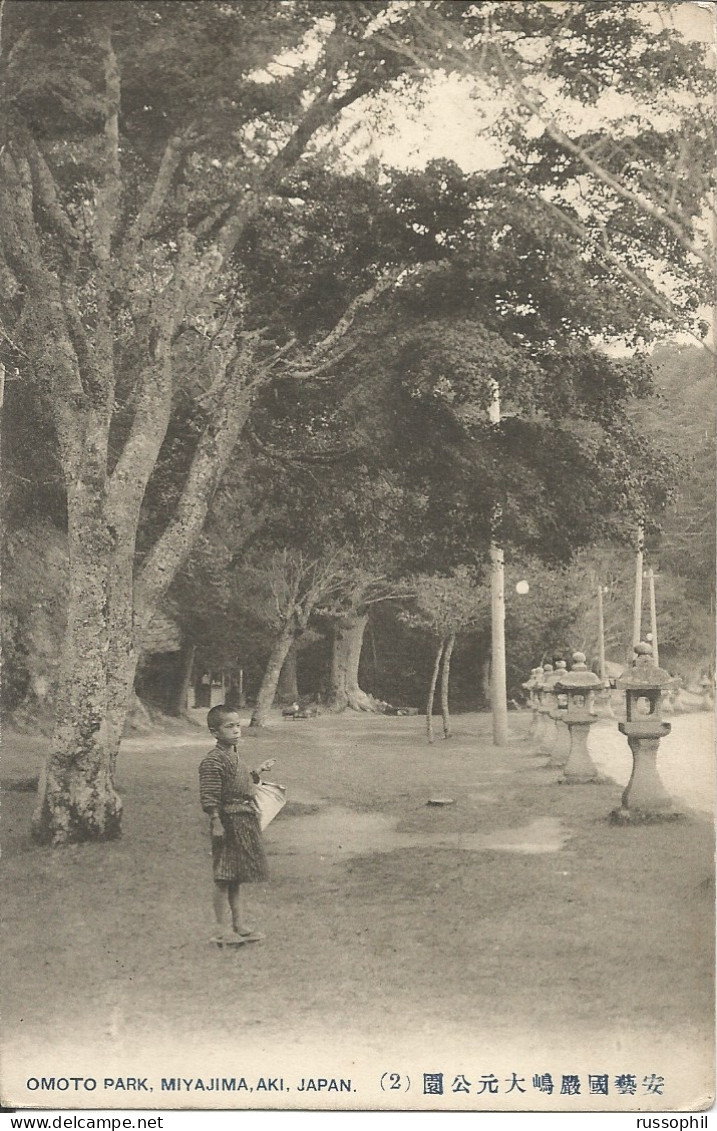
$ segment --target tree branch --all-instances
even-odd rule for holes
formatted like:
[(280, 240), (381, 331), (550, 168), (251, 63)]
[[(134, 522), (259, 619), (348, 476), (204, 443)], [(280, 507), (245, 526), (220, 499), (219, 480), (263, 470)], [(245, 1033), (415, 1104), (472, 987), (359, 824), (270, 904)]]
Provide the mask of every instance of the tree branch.
[(280, 450), (262, 441), (251, 427), (248, 431), (248, 439), (259, 451), (269, 459), (288, 465), (295, 464), (333, 464), (347, 458), (361, 449), (357, 447), (335, 447), (318, 451), (311, 451), (298, 449)]
[[(589, 241), (595, 251), (610, 262), (629, 283), (636, 288), (671, 322), (675, 321), (676, 308), (660, 295), (649, 282), (626, 264), (623, 256), (614, 251), (610, 245), (604, 227), (602, 231), (602, 240), (598, 243), (595, 237), (584, 224), (570, 216), (561, 208), (536, 192), (535, 199), (540, 203), (541, 207), (559, 219), (560, 223), (582, 239)], [(689, 328), (686, 332), (703, 348), (715, 355), (716, 350)]]
[(174, 176), (185, 153), (189, 138), (189, 130), (183, 134), (170, 137), (163, 152), (154, 184), (127, 233), (120, 254), (120, 261), (123, 269), (131, 268), (137, 256), (142, 243), (147, 236), (160, 213), (171, 188)]
[(293, 364), (286, 362), (286, 370), (281, 372), (282, 377), (299, 381), (317, 378), (325, 374), (357, 349), (357, 343), (351, 341), (341, 350), (332, 354), (317, 364), (311, 365), (308, 360), (294, 362)]
[[(463, 66), (465, 73), (472, 75), (481, 74), (487, 81), (491, 76), (484, 66), (485, 59), (490, 51), (496, 59), (504, 77), (522, 105), (540, 120), (549, 136), (570, 153), (596, 178), (618, 196), (655, 220), (673, 234), (682, 248), (712, 270), (713, 250), (700, 247), (689, 235), (689, 224), (671, 215), (646, 196), (624, 183), (591, 155), (589, 149), (575, 142), (542, 110), (537, 96), (530, 93), (523, 80), (510, 64), (492, 28), (487, 29), (488, 39), (482, 42), (477, 67), (475, 51), (471, 47), (456, 43), (456, 30), (435, 12), (430, 11), (430, 18), (416, 5), (412, 17), (421, 29), (420, 48), (413, 48), (391, 33), (390, 27), (374, 36), (375, 41), (384, 43), (411, 60), (425, 73), (432, 53), (440, 52), (445, 60), (447, 54)], [(560, 29), (565, 30), (575, 15), (571, 8)], [(537, 75), (543, 74), (554, 45), (549, 51)], [(699, 117), (701, 110), (698, 104), (694, 110)]]
[(382, 294), (393, 286), (405, 271), (405, 267), (398, 267), (388, 271), (369, 288), (354, 298), (349, 305), (346, 311), (333, 328), (314, 348), (314, 354), (324, 354), (334, 347), (337, 342), (344, 337), (354, 321), (359, 310), (370, 305)]
[(22, 133), (28, 161), (33, 174), (33, 180), (37, 198), (54, 228), (62, 237), (68, 250), (74, 253), (78, 250), (83, 236), (73, 223), (61, 203), (55, 178), (44, 156), (27, 126), (23, 126)]
[(690, 239), (683, 224), (677, 222), (643, 195), (634, 191), (624, 184), (573, 140), (549, 117), (544, 114), (535, 96), (531, 95), (522, 80), (510, 66), (500, 45), (496, 42), (493, 47), (502, 69), (522, 103), (543, 125), (551, 138), (579, 160), (583, 166), (621, 198), (656, 220), (674, 235), (680, 246), (712, 271), (712, 255), (701, 248)]
[(104, 99), (104, 131), (103, 173), (97, 194), (95, 249), (98, 262), (105, 266), (110, 264), (112, 253), (112, 240), (117, 225), (122, 186), (119, 152), (119, 118), (121, 81), (119, 68), (109, 28), (104, 27), (99, 30), (97, 37), (103, 56), (105, 88)]
[(88, 377), (93, 372), (95, 365), (88, 334), (80, 313), (78, 298), (75, 289), (62, 278), (59, 282), (59, 289), (68, 329), (81, 369)]
[(216, 241), (217, 246), (224, 260), (231, 254), (247, 223), (252, 219), (267, 196), (297, 163), (315, 134), (370, 89), (370, 85), (358, 83), (342, 95), (334, 96), (338, 73), (346, 61), (345, 38), (340, 27), (335, 25), (326, 42), (324, 56), (330, 62), (317, 95), (283, 146), (267, 165), (258, 179), (256, 187), (244, 195), (225, 220)]
[(67, 428), (69, 406), (85, 396), (86, 392), (77, 355), (68, 331), (61, 286), (57, 276), (46, 267), (34, 218), (33, 199), (33, 180), (29, 164), (23, 157), (17, 160), (9, 150), (2, 155), (2, 187), (3, 215), (2, 238), (5, 255), (11, 268), (25, 288), (25, 307), (30, 309), (35, 327), (27, 346), (27, 353), (39, 375), (44, 377), (53, 393), (52, 406)]
[(248, 416), (255, 390), (267, 378), (262, 368), (254, 369), (255, 337), (246, 335), (234, 360), (228, 365), (223, 394), (197, 445), (181, 496), (175, 508), (173, 517), (146, 557), (139, 570), (135, 589), (139, 621), (151, 614), (187, 555), (206, 518), (207, 510)]

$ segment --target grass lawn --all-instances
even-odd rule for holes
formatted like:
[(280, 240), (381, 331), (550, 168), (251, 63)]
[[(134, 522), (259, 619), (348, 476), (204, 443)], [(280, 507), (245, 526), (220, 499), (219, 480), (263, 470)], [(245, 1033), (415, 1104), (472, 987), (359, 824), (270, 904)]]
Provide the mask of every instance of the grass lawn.
[[(269, 777), (288, 786), (290, 802), (264, 835), (273, 881), (247, 889), (250, 917), (268, 937), (233, 953), (211, 947), (211, 871), (207, 822), (198, 805), (197, 764), (212, 741), (192, 728), (125, 741), (117, 781), (126, 806), (121, 841), (56, 850), (35, 846), (28, 835), (33, 793), (8, 787), (3, 794), (4, 894), (2, 1080), (5, 1098), (21, 1106), (170, 1107), (450, 1107), (460, 1109), (683, 1110), (708, 1106), (713, 1088), (713, 833), (710, 818), (689, 811), (682, 821), (624, 828), (607, 821), (621, 794), (618, 784), (566, 786), (530, 752), (526, 714), (510, 717), (516, 739), (500, 750), (491, 745), (489, 715), (458, 715), (452, 740), (426, 744), (423, 719), (341, 715), (291, 722), (273, 718), (265, 734), (243, 742), (242, 758), (253, 765), (272, 755), (278, 762)], [(43, 751), (37, 739), (5, 733), (3, 769), (6, 787), (34, 775)], [(285, 1092), (162, 1091), (161, 1078), (204, 1079), (245, 1078), (248, 1089), (265, 1077), (283, 1077)], [(100, 1082), (93, 1093), (31, 1091), (25, 1081), (43, 1076), (93, 1076)], [(302, 1079), (352, 1079), (348, 1093), (298, 1092)], [(146, 1078), (152, 1094), (102, 1088), (103, 1078)], [(444, 1096), (424, 1095), (424, 1073), (443, 1073)], [(588, 1076), (609, 1076), (609, 1094), (588, 1096)], [(565, 1074), (581, 1077), (580, 1096), (558, 1094)], [(552, 1095), (535, 1088), (532, 1077), (550, 1073), (557, 1087)], [(615, 1079), (630, 1074), (637, 1080), (634, 1094), (617, 1092)], [(436, 796), (456, 799), (450, 807), (426, 804)], [(660, 1092), (649, 1091), (652, 1075), (665, 1078)], [(471, 1083), (468, 1091), (453, 1091), (459, 1075)]]

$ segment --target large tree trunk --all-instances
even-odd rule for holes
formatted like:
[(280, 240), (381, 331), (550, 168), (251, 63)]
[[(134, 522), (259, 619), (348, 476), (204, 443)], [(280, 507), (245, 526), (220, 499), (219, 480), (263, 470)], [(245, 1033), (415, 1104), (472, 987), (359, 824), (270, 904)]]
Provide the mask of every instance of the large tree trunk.
[(368, 613), (360, 614), (356, 613), (335, 621), (328, 706), (335, 711), (341, 711), (349, 707), (354, 710), (371, 711), (376, 709), (372, 698), (359, 687), (358, 672), (364, 635), (368, 619)]
[(99, 473), (101, 454), (90, 445), (82, 466), (85, 476), (68, 487), (68, 538), (70, 569), (67, 629), (62, 652), (52, 751), (40, 779), (37, 805), (33, 821), (33, 832), (37, 839), (59, 845), (73, 842), (116, 838), (120, 833), (122, 803), (113, 785), (113, 745), (108, 726), (108, 694), (107, 671), (109, 644), (109, 621), (107, 596), (111, 541), (103, 515), (103, 494), (92, 471)]
[(250, 723), (250, 728), (257, 729), (263, 727), (276, 695), (280, 674), (288, 653), (294, 641), (294, 626), (287, 626), (276, 639), (272, 647), (259, 691)]
[(295, 640), (289, 649), (281, 670), (278, 682), (277, 693), (278, 702), (283, 705), (294, 703), (298, 700), (297, 665), (297, 648)]

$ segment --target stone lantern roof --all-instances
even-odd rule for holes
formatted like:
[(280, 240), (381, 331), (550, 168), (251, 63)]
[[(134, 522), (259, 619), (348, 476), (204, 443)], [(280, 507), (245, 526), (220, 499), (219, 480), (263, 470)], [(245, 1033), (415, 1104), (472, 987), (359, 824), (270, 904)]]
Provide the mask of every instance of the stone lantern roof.
[(585, 653), (575, 652), (572, 657), (573, 661), (572, 669), (568, 672), (561, 672), (559, 680), (555, 687), (560, 690), (569, 690), (586, 691), (595, 690), (602, 687), (602, 681), (596, 674), (587, 669)]
[(669, 672), (654, 665), (652, 661), (652, 645), (643, 642), (635, 646), (635, 658), (632, 665), (624, 670), (616, 682), (616, 687), (621, 690), (643, 691), (660, 689), (672, 685), (673, 679)]
[(545, 670), (549, 665), (544, 666), (544, 671), (542, 683), (543, 689), (553, 692), (558, 681), (562, 679), (566, 673), (566, 666), (564, 661), (556, 661), (554, 668), (551, 667), (552, 670)]

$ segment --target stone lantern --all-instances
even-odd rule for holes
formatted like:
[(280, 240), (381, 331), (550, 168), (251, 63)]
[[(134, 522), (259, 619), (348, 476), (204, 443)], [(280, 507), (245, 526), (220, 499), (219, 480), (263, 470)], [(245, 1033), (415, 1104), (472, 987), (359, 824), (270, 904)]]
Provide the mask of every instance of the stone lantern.
[(562, 766), (567, 756), (567, 751), (563, 749), (564, 745), (561, 741), (561, 734), (559, 723), (564, 715), (566, 703), (565, 697), (557, 694), (556, 685), (561, 676), (565, 674), (566, 662), (558, 659), (555, 663), (553, 670), (544, 674), (542, 695), (543, 705), (543, 721), (544, 729), (540, 749), (540, 753), (550, 755), (549, 766)]
[(663, 691), (664, 697), (662, 707), (663, 713), (679, 713), (684, 711), (684, 706), (682, 702), (682, 679), (678, 676), (674, 676), (670, 685)]
[(656, 762), (660, 739), (670, 734), (671, 725), (662, 720), (662, 693), (672, 682), (670, 674), (652, 663), (652, 645), (641, 643), (635, 646), (635, 658), (631, 667), (624, 670), (617, 682), (617, 688), (626, 692), (626, 721), (618, 724), (618, 728), (627, 738), (633, 757), (633, 767), (630, 780), (622, 796), (622, 808), (611, 815), (615, 822), (623, 822), (674, 818), (678, 816), (658, 773)]
[(534, 733), (536, 744), (536, 752), (539, 756), (545, 753), (548, 739), (547, 731), (550, 724), (549, 713), (552, 707), (552, 696), (550, 696), (548, 679), (553, 673), (553, 665), (548, 663), (543, 666), (536, 678), (538, 724)]
[(714, 707), (714, 684), (712, 679), (707, 673), (700, 679), (700, 690), (702, 698), (702, 706), (704, 710), (712, 711)]
[(556, 691), (566, 697), (567, 702), (563, 718), (568, 727), (570, 738), (569, 752), (563, 771), (565, 782), (575, 784), (591, 782), (598, 779), (599, 773), (588, 752), (588, 737), (590, 728), (597, 720), (594, 704), (596, 691), (603, 686), (601, 679), (587, 668), (585, 654), (575, 651), (571, 671), (562, 675), (556, 685)]
[(528, 680), (522, 684), (523, 689), (527, 691), (529, 696), (529, 704), (532, 714), (530, 725), (526, 736), (527, 740), (533, 740), (536, 736), (540, 726), (539, 703), (539, 696), (538, 689), (543, 670), (542, 667), (534, 667)]

